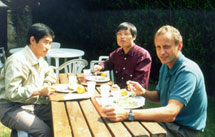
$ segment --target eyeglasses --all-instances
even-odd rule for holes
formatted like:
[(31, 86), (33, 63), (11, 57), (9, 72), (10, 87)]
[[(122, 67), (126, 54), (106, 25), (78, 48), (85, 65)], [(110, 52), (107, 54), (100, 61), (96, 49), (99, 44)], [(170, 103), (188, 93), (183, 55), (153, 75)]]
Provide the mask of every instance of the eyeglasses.
[(117, 32), (116, 35), (119, 36), (125, 36), (126, 37), (131, 36), (131, 33), (127, 33)]

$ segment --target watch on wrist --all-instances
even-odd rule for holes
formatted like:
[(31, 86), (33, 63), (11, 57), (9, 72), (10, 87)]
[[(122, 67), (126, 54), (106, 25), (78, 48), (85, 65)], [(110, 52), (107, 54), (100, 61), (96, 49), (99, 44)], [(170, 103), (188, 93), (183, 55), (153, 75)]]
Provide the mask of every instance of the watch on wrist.
[(134, 115), (132, 110), (130, 110), (128, 115), (128, 119), (129, 121), (133, 121), (134, 119)]

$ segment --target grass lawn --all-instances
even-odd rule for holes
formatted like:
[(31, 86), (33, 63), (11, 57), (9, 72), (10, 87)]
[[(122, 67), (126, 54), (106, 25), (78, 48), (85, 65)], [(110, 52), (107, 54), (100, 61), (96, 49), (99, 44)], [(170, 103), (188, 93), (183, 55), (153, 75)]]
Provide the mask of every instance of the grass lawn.
[(8, 128), (2, 125), (2, 123), (0, 123), (0, 137), (10, 137), (11, 130)]
[[(208, 112), (207, 123), (206, 128), (204, 132), (200, 134), (200, 137), (215, 137), (215, 121), (214, 117), (215, 111), (215, 97), (209, 97), (208, 100), (209, 100), (208, 107)], [(0, 123), (0, 137), (10, 137), (10, 134), (11, 130), (4, 126)], [(159, 104), (153, 103), (149, 101), (146, 100), (146, 103), (145, 108), (149, 108), (161, 106)], [(149, 89), (154, 89), (154, 85), (150, 84), (149, 87)]]

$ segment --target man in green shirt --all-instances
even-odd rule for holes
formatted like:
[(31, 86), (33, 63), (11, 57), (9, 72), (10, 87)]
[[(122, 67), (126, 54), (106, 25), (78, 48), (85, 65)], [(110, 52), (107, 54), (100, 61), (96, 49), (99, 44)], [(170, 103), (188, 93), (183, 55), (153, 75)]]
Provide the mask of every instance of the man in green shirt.
[(156, 33), (154, 39), (155, 46), (157, 55), (160, 60), (162, 64), (159, 75), (159, 80), (155, 90), (151, 91), (144, 89), (138, 82), (130, 81), (128, 83), (129, 88), (133, 90), (137, 95), (142, 96), (154, 102), (161, 102), (161, 107), (145, 109), (130, 110), (118, 109), (110, 107), (104, 107), (103, 112), (107, 118), (113, 121), (133, 120), (156, 121), (160, 123), (162, 127), (166, 129), (168, 137), (197, 137), (199, 132), (199, 131), (203, 131), (206, 125), (207, 113), (207, 96), (205, 86), (204, 77), (200, 68), (195, 62), (189, 59), (183, 55), (181, 51), (183, 46), (183, 40), (181, 35), (179, 31), (174, 27), (169, 25), (165, 25), (160, 28)]
[(41, 98), (49, 96), (55, 90), (51, 85), (56, 82), (56, 76), (53, 70), (49, 66), (47, 62), (43, 59), (46, 55), (51, 46), (52, 41), (54, 37), (54, 33), (49, 27), (45, 25), (40, 23), (36, 23), (30, 27), (27, 37), (27, 46), (23, 50), (12, 55), (7, 59), (3, 69), (1, 72), (0, 81), (0, 121), (6, 126), (12, 129), (23, 130), (27, 132), (31, 135), (37, 137), (46, 137), (51, 136), (50, 126), (51, 120), (51, 115), (50, 104), (38, 104)]

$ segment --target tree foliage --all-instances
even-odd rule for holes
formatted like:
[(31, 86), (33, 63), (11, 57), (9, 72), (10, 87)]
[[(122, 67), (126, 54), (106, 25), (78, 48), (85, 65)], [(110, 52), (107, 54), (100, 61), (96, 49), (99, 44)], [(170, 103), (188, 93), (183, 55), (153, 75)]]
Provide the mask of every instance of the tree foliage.
[[(85, 57), (90, 60), (93, 59), (97, 59), (99, 55), (107, 55), (112, 51), (117, 48), (115, 37), (115, 28), (122, 22), (127, 21), (135, 24), (138, 30), (138, 35), (135, 42), (149, 51), (152, 56), (153, 60), (151, 79), (157, 80), (160, 63), (155, 54), (153, 39), (155, 31), (160, 27), (167, 24), (172, 25), (179, 29), (183, 37), (184, 46), (182, 52), (188, 57), (195, 61), (200, 65), (204, 72), (208, 89), (215, 89), (211, 81), (213, 81), (215, 77), (215, 45), (215, 22), (214, 24), (215, 16), (215, 2), (212, 0), (203, 0), (205, 1), (197, 0), (169, 0), (165, 1), (159, 0), (154, 1), (148, 0), (91, 0), (89, 1), (85, 0), (73, 1), (65, 0), (60, 2), (56, 0), (55, 5), (52, 4), (52, 13), (56, 16), (47, 17), (46, 14), (42, 14), (42, 9), (40, 14), (38, 14), (38, 9), (34, 11), (35, 15), (34, 18), (38, 17), (41, 21), (42, 16), (49, 18), (43, 22), (46, 22), (53, 26), (58, 38), (67, 41), (68, 47), (78, 48), (85, 50)], [(43, 3), (48, 3), (48, 1), (41, 2), (41, 8)], [(51, 19), (53, 23), (49, 23)]]

